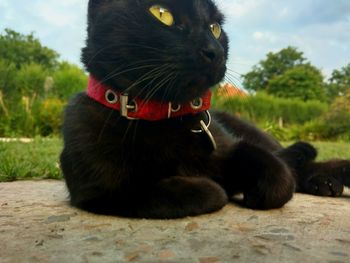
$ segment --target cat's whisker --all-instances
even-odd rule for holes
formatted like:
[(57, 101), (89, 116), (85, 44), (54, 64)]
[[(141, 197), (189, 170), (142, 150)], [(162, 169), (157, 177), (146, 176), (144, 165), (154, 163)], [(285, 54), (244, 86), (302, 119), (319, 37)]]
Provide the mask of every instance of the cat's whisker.
[(111, 73), (106, 76), (102, 79), (99, 81), (103, 83), (111, 79), (126, 73), (130, 72), (147, 68), (153, 67), (155, 65), (144, 65), (142, 66), (141, 66), (120, 70), (120, 68), (119, 68), (115, 70), (111, 71)]
[(178, 72), (174, 73), (176, 74), (172, 73), (173, 77), (172, 80), (169, 81), (169, 85), (166, 88), (163, 95), (163, 100), (162, 98), (163, 102), (167, 97), (170, 91), (172, 91), (172, 90), (175, 85), (177, 81), (177, 79), (180, 74)]
[(238, 86), (242, 86), (242, 79), (240, 77), (234, 76), (236, 75), (229, 73), (231, 72), (226, 72), (225, 77), (226, 78), (230, 78), (230, 80), (235, 80), (236, 83), (236, 80), (238, 84), (241, 84), (239, 85), (235, 85)]
[(169, 76), (167, 76), (161, 81), (153, 88), (153, 92), (152, 90), (148, 95), (148, 99), (146, 99), (146, 103), (150, 100), (151, 100), (154, 94), (155, 94), (161, 89), (162, 89), (170, 80), (171, 82), (174, 77), (174, 76), (170, 74), (167, 75)]
[(226, 73), (228, 73), (232, 75), (235, 75), (237, 77), (242, 78), (243, 74), (240, 73), (236, 71), (229, 68), (227, 68)]
[(228, 72), (232, 74), (238, 75), (239, 78), (242, 78), (244, 74), (239, 73), (239, 72), (234, 70), (230, 68), (227, 68), (227, 72)]
[[(164, 60), (146, 59), (148, 60), (141, 60), (135, 63), (133, 63), (126, 65), (122, 65), (114, 70), (113, 70), (102, 80), (99, 81), (104, 82), (110, 79), (123, 74), (133, 71), (151, 67), (154, 67), (158, 65), (161, 66), (163, 66), (164, 62)], [(161, 63), (153, 64), (146, 64), (150, 62), (159, 62)], [(142, 66), (136, 67), (137, 64), (138, 65), (140, 64)], [(132, 68), (129, 67), (134, 66), (136, 66)]]
[[(162, 65), (160, 66), (155, 68), (148, 72), (147, 72), (138, 78), (132, 85), (128, 87), (125, 91), (127, 93), (134, 87), (143, 82), (146, 80), (154, 78), (155, 73), (156, 74), (164, 68), (164, 66)], [(138, 95), (139, 94), (135, 95), (138, 96)]]
[(228, 76), (225, 77), (225, 82), (227, 82), (238, 88), (242, 87), (241, 86), (237, 81)]
[[(158, 82), (147, 94), (144, 100), (146, 104), (149, 100), (151, 100), (153, 96), (153, 95), (157, 93), (157, 91), (165, 85), (169, 80), (168, 80), (171, 75), (171, 71), (168, 72), (168, 70), (172, 69), (172, 65), (166, 65), (169, 67), (163, 67), (161, 71), (158, 74), (158, 75), (153, 76), (153, 80), (146, 86), (143, 89), (144, 89), (153, 84), (156, 80), (163, 76), (165, 76), (162, 80), (158, 81)], [(144, 90), (141, 90), (141, 91), (142, 92)], [(166, 75), (167, 73), (167, 77)]]
[(159, 52), (164, 53), (164, 50), (161, 50), (161, 49), (150, 46), (138, 44), (132, 43), (134, 44), (125, 44), (121, 46), (125, 47), (123, 46), (128, 47), (134, 47), (141, 48), (139, 47), (143, 48), (156, 51)]
[[(100, 49), (93, 55), (92, 56), (87, 63), (87, 65), (89, 65), (93, 62), (97, 62), (101, 61), (102, 62), (106, 62), (101, 60), (95, 61), (95, 58), (99, 56), (98, 55), (105, 51), (113, 48), (112, 52), (113, 51), (116, 49), (119, 49), (127, 47), (129, 48), (131, 47), (142, 48), (147, 50), (156, 51), (158, 55), (160, 53), (166, 54), (165, 51), (154, 47), (145, 45), (137, 44), (129, 44), (131, 43), (126, 44), (122, 44), (118, 43), (119, 44), (112, 44), (103, 48)], [(116, 59), (112, 60), (110, 61), (119, 61)], [(142, 61), (138, 61), (139, 64)], [(156, 60), (154, 59), (148, 59), (151, 60)], [(122, 59), (119, 60), (122, 61)], [(113, 53), (114, 55), (114, 52)]]
[(104, 125), (102, 127), (98, 136), (97, 142), (100, 142), (103, 138), (102, 136), (106, 128), (109, 121), (113, 114), (114, 110), (112, 109), (110, 109), (109, 115), (108, 113), (106, 120), (105, 118)]

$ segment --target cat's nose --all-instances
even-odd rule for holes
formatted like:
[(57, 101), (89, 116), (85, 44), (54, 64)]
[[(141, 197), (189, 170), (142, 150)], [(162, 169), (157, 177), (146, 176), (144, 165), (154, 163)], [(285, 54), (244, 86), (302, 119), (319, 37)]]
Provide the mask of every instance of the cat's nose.
[(204, 63), (205, 63), (209, 65), (219, 65), (223, 63), (224, 58), (224, 54), (222, 48), (216, 44), (209, 43), (209, 44), (204, 47), (201, 48), (199, 52), (200, 57)]
[(208, 47), (200, 50), (200, 53), (201, 57), (206, 63), (211, 64), (216, 60), (217, 56), (216, 52), (213, 47)]

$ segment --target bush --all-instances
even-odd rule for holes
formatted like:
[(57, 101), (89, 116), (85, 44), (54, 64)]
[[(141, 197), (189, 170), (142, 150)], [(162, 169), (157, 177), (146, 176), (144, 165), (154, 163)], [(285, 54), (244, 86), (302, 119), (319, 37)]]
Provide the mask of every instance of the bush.
[(16, 75), (17, 73), (16, 65), (13, 63), (0, 59), (0, 90), (3, 96), (4, 97), (8, 97), (12, 95), (16, 95), (15, 86)]
[(8, 110), (8, 114), (2, 117), (0, 127), (0, 136), (10, 137), (17, 136), (30, 136), (30, 137), (35, 135), (35, 128), (34, 121), (32, 113), (32, 106), (35, 98), (31, 98), (24, 96), (18, 100), (16, 105), (12, 105)]
[(299, 129), (294, 129), (293, 134), (295, 139), (310, 140), (343, 140), (350, 141), (350, 92), (344, 96), (339, 97), (333, 102), (328, 111), (324, 113), (321, 117), (315, 120), (306, 123), (303, 127), (299, 127)]
[(87, 85), (87, 76), (82, 69), (77, 66), (70, 64), (64, 61), (60, 66), (58, 70), (53, 74), (53, 83), (52, 92), (54, 96), (63, 99), (69, 99), (73, 95), (85, 89)]
[[(53, 72), (47, 71), (43, 66), (34, 63), (22, 65), (21, 69), (17, 69), (14, 64), (0, 60), (0, 98), (0, 136), (11, 137), (16, 137), (20, 136), (33, 137), (37, 135), (48, 136), (54, 134), (59, 135), (62, 121), (62, 112), (67, 99), (73, 94), (86, 88), (87, 82), (87, 76), (79, 67), (66, 63), (61, 63), (59, 69)], [(53, 77), (50, 77), (51, 73)]]
[(286, 99), (273, 97), (264, 93), (258, 93), (258, 94), (246, 97), (231, 97), (222, 99), (218, 98), (216, 100), (216, 107), (235, 114), (238, 114), (244, 118), (257, 123), (280, 123), (282, 122), (287, 125), (296, 124), (302, 124), (306, 122), (317, 118), (323, 114), (328, 110), (327, 104), (317, 101), (309, 101), (305, 102), (298, 99)]
[(22, 95), (27, 96), (44, 96), (45, 94), (44, 86), (46, 78), (48, 77), (49, 73), (42, 65), (32, 63), (28, 64), (22, 66), (20, 70), (17, 72), (16, 77), (15, 83), (17, 92), (18, 92)]
[(38, 134), (42, 136), (56, 135), (60, 134), (62, 122), (63, 122), (63, 110), (66, 103), (60, 99), (52, 98), (50, 99), (46, 99), (42, 101), (37, 102), (35, 106), (34, 113), (35, 124)]
[(327, 126), (328, 134), (329, 138), (335, 138), (339, 137), (350, 138), (350, 91), (343, 96), (337, 98), (332, 104), (330, 108), (330, 111), (325, 114), (322, 119), (324, 125)]

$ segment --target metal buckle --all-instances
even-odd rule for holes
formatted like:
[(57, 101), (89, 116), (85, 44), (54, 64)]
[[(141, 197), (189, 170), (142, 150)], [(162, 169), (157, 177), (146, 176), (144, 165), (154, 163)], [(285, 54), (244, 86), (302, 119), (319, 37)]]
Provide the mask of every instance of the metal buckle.
[(133, 118), (128, 116), (129, 112), (129, 111), (136, 112), (137, 112), (138, 108), (137, 102), (134, 100), (131, 101), (132, 104), (129, 104), (129, 98), (128, 94), (124, 94), (120, 95), (120, 111), (122, 116), (130, 120), (134, 120), (138, 118)]
[(174, 104), (174, 105), (170, 102), (169, 101), (168, 112), (168, 118), (171, 118), (172, 113), (176, 113), (176, 112), (180, 111), (182, 106), (179, 104)]
[(112, 104), (116, 104), (118, 101), (118, 96), (114, 91), (109, 89), (109, 91), (108, 89), (105, 93), (105, 99), (108, 103)]
[(210, 130), (209, 131), (210, 124), (211, 126), (212, 119), (210, 114), (209, 111), (205, 111), (206, 115), (207, 113), (208, 120), (208, 124), (207, 124), (202, 120), (201, 119), (200, 124), (201, 128), (199, 129), (195, 129), (191, 130), (191, 132), (199, 134), (205, 132), (208, 137), (210, 140), (212, 144), (214, 150), (218, 149), (217, 148), (217, 145), (215, 140)]
[(203, 105), (203, 100), (202, 98), (198, 98), (194, 100), (190, 103), (192, 109), (197, 110), (201, 109)]

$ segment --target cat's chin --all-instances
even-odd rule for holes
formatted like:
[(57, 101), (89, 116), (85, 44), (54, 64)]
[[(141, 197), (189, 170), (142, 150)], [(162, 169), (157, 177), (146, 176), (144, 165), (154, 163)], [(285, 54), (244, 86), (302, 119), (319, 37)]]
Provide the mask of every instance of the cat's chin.
[(226, 67), (221, 70), (215, 74), (204, 74), (196, 78), (190, 80), (186, 83), (180, 88), (183, 92), (182, 98), (178, 98), (176, 99), (181, 101), (175, 101), (178, 103), (184, 103), (189, 102), (199, 97), (203, 96), (208, 90), (212, 88), (216, 85), (221, 82), (225, 75), (226, 69)]

